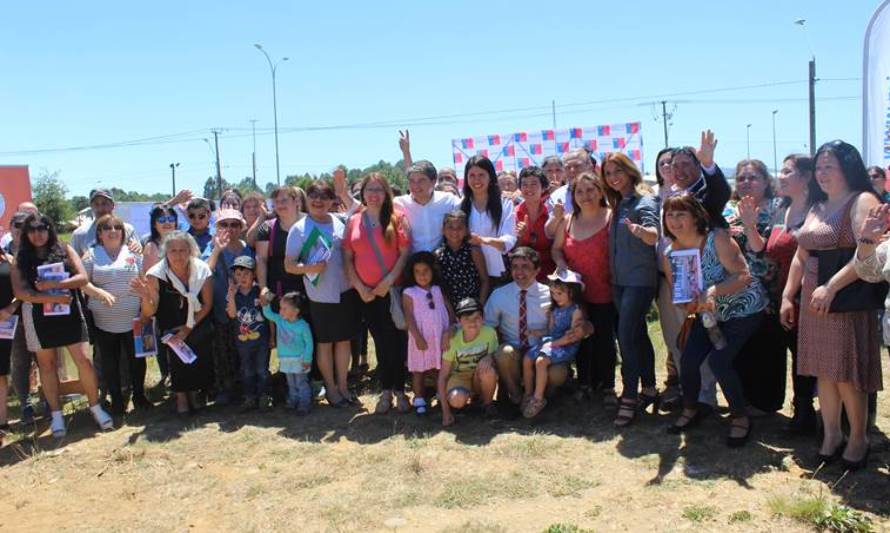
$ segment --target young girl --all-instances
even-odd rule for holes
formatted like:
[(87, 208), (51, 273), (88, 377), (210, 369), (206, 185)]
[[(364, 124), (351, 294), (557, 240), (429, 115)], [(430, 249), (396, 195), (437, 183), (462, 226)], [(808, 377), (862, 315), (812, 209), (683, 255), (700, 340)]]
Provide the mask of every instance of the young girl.
[(531, 337), (540, 337), (540, 341), (533, 344), (523, 361), (524, 398), (522, 404), (523, 415), (527, 418), (532, 418), (539, 414), (547, 402), (544, 395), (548, 382), (549, 368), (553, 365), (568, 365), (573, 361), (578, 351), (580, 340), (574, 333), (584, 320), (583, 312), (581, 308), (583, 285), (579, 274), (569, 270), (560, 270), (548, 276), (552, 301), (549, 319), (549, 332), (541, 330), (528, 331)]
[(436, 375), (441, 366), (441, 339), (445, 331), (454, 320), (452, 307), (444, 298), (440, 285), (435, 256), (430, 252), (418, 252), (409, 258), (406, 268), (406, 284), (401, 296), (408, 332), (408, 369), (412, 376), (412, 386), (414, 394), (413, 404), (418, 415), (424, 415), (427, 411), (424, 382), (427, 374)]
[(463, 298), (476, 298), (483, 306), (490, 291), (484, 256), (479, 248), (470, 244), (466, 213), (461, 210), (455, 210), (445, 215), (443, 222), (444, 243), (434, 252), (439, 264), (444, 286), (450, 303), (453, 309)]
[(289, 291), (280, 298), (280, 313), (275, 313), (272, 309), (271, 304), (275, 294), (268, 292), (264, 295), (263, 315), (276, 325), (277, 345), (280, 370), (286, 375), (288, 386), (287, 407), (297, 409), (297, 414), (303, 415), (309, 412), (312, 400), (312, 391), (308, 376), (311, 370), (314, 344), (310, 328), (306, 321), (300, 318), (299, 293)]

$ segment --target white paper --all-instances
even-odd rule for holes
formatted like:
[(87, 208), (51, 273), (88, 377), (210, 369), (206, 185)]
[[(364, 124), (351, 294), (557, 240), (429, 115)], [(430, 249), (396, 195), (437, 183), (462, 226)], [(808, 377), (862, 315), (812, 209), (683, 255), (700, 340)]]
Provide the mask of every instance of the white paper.
[(701, 269), (701, 259), (700, 252), (698, 248), (694, 249), (675, 250), (671, 252), (669, 257), (671, 266), (673, 283), (672, 292), (672, 300), (674, 304), (688, 303), (694, 301), (703, 290), (703, 281)]
[[(59, 281), (67, 279), (69, 275), (64, 269), (64, 264), (60, 262), (38, 266), (37, 269), (38, 278), (40, 281), (59, 280)], [(44, 316), (57, 316), (68, 315), (72, 312), (69, 304), (49, 303), (43, 303), (43, 312)], [(44, 292), (53, 295), (62, 295), (69, 294), (68, 289), (52, 289)]]
[(153, 316), (150, 321), (143, 323), (141, 318), (135, 318), (133, 321), (133, 332), (135, 353), (135, 357), (142, 358), (157, 355), (157, 340), (155, 334), (155, 319)]
[[(319, 237), (316, 244), (311, 251), (306, 261), (306, 265), (316, 264), (328, 261), (331, 256), (331, 249), (323, 239)], [(307, 273), (305, 276), (309, 282), (314, 284), (321, 274), (315, 273)]]
[(169, 333), (162, 338), (162, 342), (170, 347), (183, 363), (188, 364), (192, 364), (197, 358), (197, 357), (189, 346), (184, 342), (175, 337), (172, 333)]
[(10, 318), (4, 321), (0, 321), (0, 339), (7, 339), (11, 340), (14, 339), (16, 327), (17, 327), (19, 317), (16, 315), (12, 315)]

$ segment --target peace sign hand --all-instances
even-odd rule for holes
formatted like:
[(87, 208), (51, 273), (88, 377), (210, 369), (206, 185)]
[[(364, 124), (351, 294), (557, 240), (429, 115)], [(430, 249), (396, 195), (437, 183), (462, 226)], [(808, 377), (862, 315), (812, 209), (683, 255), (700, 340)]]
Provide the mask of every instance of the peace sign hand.
[(407, 129), (403, 132), (399, 130), (400, 139), (399, 137), (399, 147), (403, 154), (410, 153), (410, 135), (408, 130)]

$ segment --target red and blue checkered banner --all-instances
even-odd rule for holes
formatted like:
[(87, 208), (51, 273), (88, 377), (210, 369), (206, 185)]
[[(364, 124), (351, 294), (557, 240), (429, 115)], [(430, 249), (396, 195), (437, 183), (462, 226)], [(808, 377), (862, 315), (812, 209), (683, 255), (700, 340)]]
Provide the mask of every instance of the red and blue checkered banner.
[(475, 155), (483, 155), (492, 160), (498, 172), (512, 170), (517, 173), (527, 166), (540, 166), (546, 156), (555, 155), (560, 157), (577, 148), (586, 147), (600, 160), (609, 152), (622, 152), (629, 156), (643, 172), (642, 135), (640, 122), (625, 123), (587, 127), (578, 127), (563, 129), (551, 129), (471, 137), (452, 140), (453, 159), (456, 171), (461, 174), (468, 159)]

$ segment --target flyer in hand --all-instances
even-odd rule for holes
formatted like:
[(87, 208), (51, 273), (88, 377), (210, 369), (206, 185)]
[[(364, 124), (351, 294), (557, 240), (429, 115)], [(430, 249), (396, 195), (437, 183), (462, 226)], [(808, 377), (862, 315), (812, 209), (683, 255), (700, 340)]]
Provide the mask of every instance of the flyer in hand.
[(701, 258), (699, 249), (686, 249), (672, 251), (669, 256), (673, 280), (672, 297), (674, 304), (688, 303), (694, 301), (703, 290), (703, 281), (701, 269)]
[(187, 364), (191, 364), (196, 361), (197, 357), (189, 346), (183, 341), (176, 338), (174, 334), (168, 333), (161, 338), (162, 342), (170, 347), (183, 363)]
[(157, 355), (157, 342), (155, 334), (155, 324), (156, 319), (152, 316), (151, 320), (144, 322), (139, 318), (133, 318), (133, 332), (135, 352), (135, 357), (140, 358), (148, 357)]
[[(57, 280), (59, 281), (67, 279), (70, 275), (65, 271), (63, 263), (59, 262), (43, 265), (37, 267), (38, 280), (43, 281)], [(70, 305), (57, 303), (43, 303), (43, 312), (44, 316), (58, 316), (70, 314), (71, 310)], [(54, 295), (61, 295), (68, 294), (68, 289), (53, 289), (45, 292)]]

